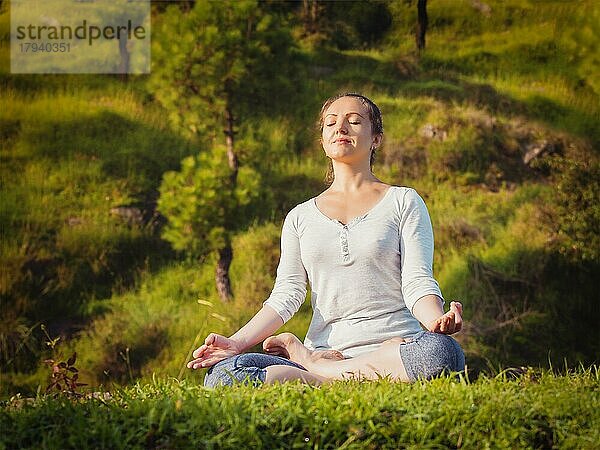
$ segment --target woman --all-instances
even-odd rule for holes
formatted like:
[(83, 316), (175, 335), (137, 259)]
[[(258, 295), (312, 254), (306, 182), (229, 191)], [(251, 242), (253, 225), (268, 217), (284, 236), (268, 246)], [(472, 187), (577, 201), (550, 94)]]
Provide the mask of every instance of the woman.
[[(255, 386), (297, 379), (316, 385), (347, 378), (375, 379), (388, 376), (395, 381), (411, 382), (421, 377), (429, 379), (447, 371), (464, 371), (464, 354), (458, 343), (450, 335), (462, 328), (462, 304), (451, 301), (449, 311), (444, 314), (444, 299), (432, 272), (434, 241), (431, 221), (424, 201), (413, 188), (385, 184), (371, 172), (374, 155), (384, 136), (380, 110), (369, 98), (353, 93), (346, 93), (327, 99), (320, 112), (321, 143), (330, 163), (328, 176), (334, 175), (331, 185), (321, 194), (295, 206), (286, 216), (282, 229), (280, 259), (274, 288), (260, 311), (243, 327), (229, 338), (215, 333), (209, 334), (204, 344), (194, 351), (188, 368), (210, 367), (204, 381), (205, 386), (249, 382)], [(310, 281), (313, 316), (304, 343), (291, 333), (270, 336), (296, 313), (306, 297), (306, 281)], [(242, 352), (263, 340), (265, 354)]]

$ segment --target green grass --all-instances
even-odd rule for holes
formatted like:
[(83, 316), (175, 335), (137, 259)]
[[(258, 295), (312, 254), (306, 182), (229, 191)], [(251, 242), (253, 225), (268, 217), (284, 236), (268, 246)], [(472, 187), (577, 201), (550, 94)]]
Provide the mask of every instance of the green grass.
[(30, 400), (18, 396), (4, 402), (0, 411), (0, 425), (3, 431), (0, 441), (1, 448), (128, 448), (317, 448), (321, 449), (396, 448), (596, 448), (600, 439), (600, 380), (598, 367), (580, 368), (565, 373), (529, 368), (519, 375), (514, 371), (504, 371), (495, 376), (481, 376), (475, 381), (447, 377), (410, 384), (400, 384), (384, 379), (375, 382), (341, 381), (318, 387), (291, 382), (254, 388), (244, 385), (220, 386), (212, 390), (191, 382), (157, 378), (151, 382), (113, 391), (110, 397), (73, 400), (42, 395)]
[[(557, 212), (557, 180), (563, 175), (547, 168), (547, 156), (529, 168), (521, 160), (527, 149), (546, 141), (571, 161), (594, 162), (598, 155), (600, 106), (596, 50), (599, 41), (595, 25), (600, 10), (593, 1), (487, 1), (493, 12), (486, 17), (467, 0), (441, 0), (428, 4), (430, 19), (426, 52), (414, 54), (414, 4), (391, 2), (397, 13), (393, 30), (382, 44), (370, 50), (307, 49), (308, 68), (325, 75), (307, 76), (304, 100), (268, 118), (256, 116), (241, 124), (236, 138), (241, 163), (253, 166), (265, 181), (264, 197), (254, 210), (255, 224), (235, 235), (231, 278), (236, 297), (231, 305), (222, 305), (214, 289), (214, 257), (183, 263), (152, 230), (126, 223), (110, 213), (112, 206), (154, 201), (164, 172), (178, 169), (180, 159), (203, 149), (203, 136), (192, 142), (164, 123), (168, 115), (147, 91), (145, 75), (124, 81), (112, 76), (76, 75), (8, 75), (8, 45), (0, 46), (0, 302), (0, 356), (9, 354), (1, 368), (0, 397), (31, 393), (46, 382), (46, 368), (39, 363), (49, 354), (38, 325), (46, 323), (54, 336), (61, 335), (60, 352), (77, 351), (84, 381), (112, 388), (157, 376), (198, 383), (200, 375), (181, 370), (192, 348), (210, 332), (232, 333), (253, 316), (272, 288), (278, 257), (281, 220), (293, 206), (322, 191), (327, 162), (312, 125), (324, 97), (345, 90), (364, 92), (382, 107), (386, 137), (375, 163), (375, 174), (386, 183), (415, 187), (427, 201), (435, 233), (434, 273), (447, 299), (460, 299), (465, 305), (466, 328), (458, 337), (472, 366), (540, 364), (568, 358), (569, 364), (598, 362), (598, 311), (591, 306), (599, 268), (596, 261), (578, 261), (566, 256), (571, 247), (587, 245), (585, 232), (594, 226), (582, 222), (583, 237), (569, 242), (557, 229), (560, 222), (581, 220), (576, 203), (567, 205), (568, 217)], [(304, 337), (311, 312), (308, 298), (296, 316), (281, 329)], [(0, 15), (0, 42), (6, 44), (9, 22), (6, 7)], [(510, 318), (529, 309), (542, 314), (511, 323)], [(422, 132), (429, 125), (442, 133), (443, 139), (426, 137)], [(505, 320), (507, 324), (496, 332), (482, 332)]]

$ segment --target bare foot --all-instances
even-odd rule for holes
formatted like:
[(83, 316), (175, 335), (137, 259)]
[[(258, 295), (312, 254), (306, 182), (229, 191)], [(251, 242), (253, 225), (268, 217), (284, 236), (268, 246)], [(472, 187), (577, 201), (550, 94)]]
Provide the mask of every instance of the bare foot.
[(321, 358), (321, 359), (336, 360), (344, 360), (345, 358), (342, 353), (336, 350), (332, 349), (330, 350), (316, 350), (312, 352), (314, 357), (318, 359)]
[(270, 352), (277, 352), (289, 359), (302, 365), (306, 368), (322, 359), (335, 360), (341, 360), (345, 359), (341, 352), (334, 350), (312, 351), (305, 347), (301, 341), (292, 333), (285, 332), (275, 336), (268, 337), (263, 344), (263, 348)]

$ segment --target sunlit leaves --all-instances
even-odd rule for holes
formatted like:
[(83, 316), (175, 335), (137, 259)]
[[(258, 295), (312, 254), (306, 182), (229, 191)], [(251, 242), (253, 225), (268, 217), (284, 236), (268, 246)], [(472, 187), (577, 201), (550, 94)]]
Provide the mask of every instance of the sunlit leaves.
[(224, 146), (215, 146), (214, 150), (204, 151), (195, 157), (188, 157), (183, 160), (179, 172), (172, 171), (165, 173), (161, 187), (158, 208), (161, 213), (167, 217), (168, 222), (163, 231), (163, 237), (177, 250), (181, 250), (193, 256), (200, 256), (223, 247), (228, 238), (226, 230), (231, 230), (235, 221), (239, 221), (238, 208), (249, 204), (258, 196), (260, 184), (260, 175), (249, 167), (240, 167), (235, 189), (231, 190), (231, 171), (227, 163), (227, 154)]

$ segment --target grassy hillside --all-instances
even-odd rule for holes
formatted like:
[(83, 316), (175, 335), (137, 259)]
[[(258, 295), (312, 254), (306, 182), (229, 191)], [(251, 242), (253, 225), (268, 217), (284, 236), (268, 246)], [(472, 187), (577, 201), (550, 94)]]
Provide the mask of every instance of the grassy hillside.
[(0, 436), (1, 448), (264, 448), (383, 449), (420, 448), (595, 448), (600, 439), (600, 399), (598, 369), (594, 368), (559, 376), (551, 371), (526, 371), (520, 375), (504, 372), (494, 377), (481, 377), (474, 382), (463, 379), (442, 378), (410, 385), (392, 383), (384, 379), (377, 382), (340, 381), (334, 384), (314, 387), (292, 382), (255, 388), (241, 385), (206, 389), (193, 383), (158, 378), (148, 384), (139, 384), (104, 395), (100, 391), (93, 397), (77, 400), (43, 397), (29, 400), (16, 397), (4, 403), (0, 413), (0, 426), (12, 433)]
[[(0, 395), (6, 397), (18, 391), (28, 395), (47, 382), (47, 368), (40, 362), (52, 355), (40, 326), (46, 325), (52, 338), (60, 336), (55, 357), (78, 353), (82, 379), (93, 386), (116, 386), (159, 375), (200, 383), (203, 373), (182, 370), (192, 348), (210, 332), (233, 333), (255, 313), (272, 288), (279, 255), (279, 236), (282, 218), (291, 207), (322, 191), (327, 163), (306, 120), (330, 94), (345, 90), (360, 91), (371, 97), (382, 108), (386, 136), (383, 151), (376, 156), (375, 173), (384, 182), (416, 188), (426, 200), (435, 229), (434, 273), (447, 299), (460, 299), (465, 306), (466, 329), (456, 336), (465, 349), (470, 367), (481, 370), (489, 366), (567, 364), (597, 362), (600, 339), (596, 285), (600, 270), (598, 250), (600, 111), (596, 27), (599, 9), (592, 0), (572, 6), (565, 2), (487, 2), (491, 10), (474, 8), (474, 2), (430, 2), (426, 52), (414, 53), (414, 8), (403, 2), (391, 2), (394, 24), (382, 42), (370, 49), (337, 50), (326, 44), (301, 44), (308, 62), (305, 101), (287, 114), (266, 119), (249, 118), (240, 128), (240, 147), (255, 152), (268, 194), (256, 210), (256, 223), (236, 236), (231, 274), (235, 298), (231, 306), (220, 303), (214, 287), (214, 258), (188, 262), (160, 238), (161, 219), (154, 210), (162, 175), (178, 168), (182, 158), (205, 149), (203, 136), (187, 140), (165, 122), (166, 113), (147, 90), (147, 76), (131, 77), (125, 81), (106, 75), (10, 75), (7, 63), (8, 15), (5, 4), (0, 11), (1, 62), (0, 84), (1, 232)], [(283, 329), (304, 337), (311, 314), (309, 300)]]

